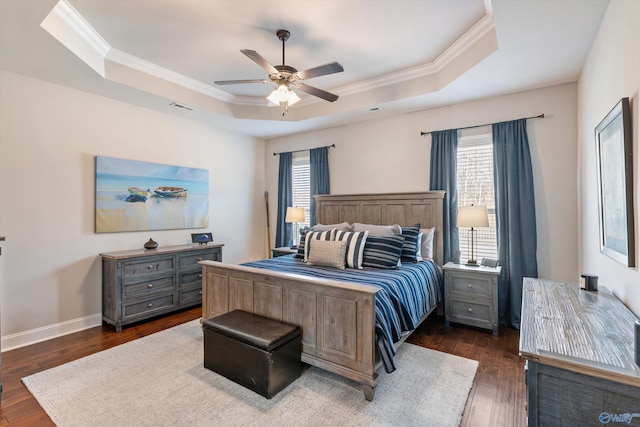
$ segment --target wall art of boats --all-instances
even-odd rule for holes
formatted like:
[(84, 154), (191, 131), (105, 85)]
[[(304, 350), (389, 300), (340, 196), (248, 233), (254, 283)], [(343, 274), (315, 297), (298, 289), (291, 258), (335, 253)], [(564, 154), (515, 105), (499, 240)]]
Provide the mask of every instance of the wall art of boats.
[(175, 198), (186, 198), (188, 189), (181, 187), (158, 187), (154, 189), (154, 193), (160, 197)]
[(128, 187), (129, 196), (124, 201), (131, 202), (145, 202), (150, 195), (150, 190), (144, 190), (137, 187)]

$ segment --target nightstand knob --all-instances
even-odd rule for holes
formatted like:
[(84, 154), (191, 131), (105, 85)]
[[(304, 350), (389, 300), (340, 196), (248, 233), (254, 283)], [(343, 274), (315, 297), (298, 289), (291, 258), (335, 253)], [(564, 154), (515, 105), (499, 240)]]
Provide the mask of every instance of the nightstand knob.
[(152, 308), (153, 306), (152, 302), (151, 304), (150, 302), (148, 305), (148, 308)]
[(472, 288), (474, 286), (470, 283), (468, 283), (468, 288)]
[(148, 288), (152, 288), (153, 286), (152, 282), (151, 284), (150, 282), (147, 286)]
[(202, 261), (204, 259), (202, 257), (198, 257), (198, 261)]
[(202, 274), (198, 274), (198, 277), (201, 278), (202, 278)]
[(149, 264), (147, 268), (149, 269), (153, 269), (155, 267), (151, 264)]
[(472, 308), (468, 308), (468, 312), (471, 313), (473, 312), (473, 309)]

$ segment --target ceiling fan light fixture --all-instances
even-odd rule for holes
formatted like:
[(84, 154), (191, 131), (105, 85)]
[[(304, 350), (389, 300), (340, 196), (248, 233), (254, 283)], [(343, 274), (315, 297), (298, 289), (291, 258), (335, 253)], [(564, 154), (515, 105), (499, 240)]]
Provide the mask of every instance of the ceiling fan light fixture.
[(301, 98), (288, 86), (292, 85), (298, 90), (333, 103), (340, 97), (334, 94), (303, 83), (304, 80), (344, 71), (342, 65), (337, 62), (328, 63), (320, 66), (300, 71), (286, 64), (285, 59), (285, 41), (289, 39), (291, 33), (283, 28), (276, 31), (277, 38), (282, 41), (282, 64), (274, 66), (256, 51), (248, 49), (241, 49), (242, 53), (269, 73), (269, 79), (236, 80), (214, 81), (219, 85), (254, 83), (275, 83), (278, 87), (267, 96), (270, 106), (280, 106), (283, 110), (283, 116), (288, 107), (298, 102)]
[(284, 111), (288, 110), (288, 107), (296, 103), (301, 99), (294, 91), (289, 88), (286, 84), (282, 83), (283, 84), (279, 84), (277, 88), (273, 90), (267, 98), (269, 101), (269, 106), (281, 106), (283, 109), (283, 115)]
[(276, 97), (280, 103), (289, 101), (289, 94), (290, 92), (288, 87), (284, 84), (279, 84), (275, 91)]

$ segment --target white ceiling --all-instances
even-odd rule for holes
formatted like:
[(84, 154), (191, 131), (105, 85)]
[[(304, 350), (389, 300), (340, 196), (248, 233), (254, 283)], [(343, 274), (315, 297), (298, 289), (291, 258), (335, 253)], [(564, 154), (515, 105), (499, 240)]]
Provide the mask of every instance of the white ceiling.
[[(609, 0), (270, 0), (64, 0), (58, 5), (57, 0), (0, 0), (0, 68), (165, 112), (204, 121), (233, 131), (266, 138), (424, 109), (485, 97), (575, 81), (577, 80)], [(281, 27), (292, 32), (286, 44), (286, 64), (302, 70), (335, 61), (344, 65), (345, 72), (311, 79), (306, 83), (341, 96), (333, 104), (298, 91), (303, 100), (282, 116), (278, 107), (267, 107), (265, 97), (274, 87), (261, 84), (216, 86), (214, 80), (265, 79), (268, 73), (242, 54), (239, 49), (254, 49), (274, 65), (281, 64), (282, 47), (274, 32)], [(172, 101), (195, 107), (193, 112), (169, 106)]]

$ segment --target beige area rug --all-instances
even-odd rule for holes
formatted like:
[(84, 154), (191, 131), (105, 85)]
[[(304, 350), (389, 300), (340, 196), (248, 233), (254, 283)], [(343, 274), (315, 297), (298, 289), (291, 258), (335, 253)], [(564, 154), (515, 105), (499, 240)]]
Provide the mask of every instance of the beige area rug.
[(478, 364), (474, 361), (405, 343), (399, 350), (397, 357), (397, 370), (391, 374), (381, 373), (373, 402), (367, 402), (358, 384), (313, 367), (305, 370), (300, 378), (270, 400), (250, 391), (203, 367), (203, 339), (200, 323), (196, 320), (24, 378), (23, 382), (57, 426), (314, 426), (455, 426), (459, 424)]

